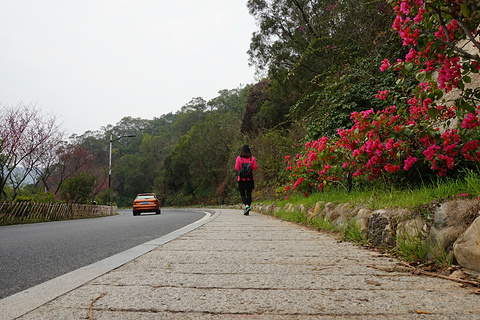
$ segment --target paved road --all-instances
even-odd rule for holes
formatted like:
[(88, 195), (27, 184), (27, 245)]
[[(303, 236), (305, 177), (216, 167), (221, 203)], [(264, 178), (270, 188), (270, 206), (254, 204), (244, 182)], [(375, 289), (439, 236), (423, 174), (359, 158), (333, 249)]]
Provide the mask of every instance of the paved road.
[(204, 213), (192, 211), (169, 209), (162, 209), (162, 215), (146, 214), (134, 217), (130, 210), (119, 210), (120, 215), (112, 217), (9, 226), (0, 227), (0, 299), (1, 299), (74, 270), (93, 263), (138, 245), (160, 237), (191, 223), (203, 217)]

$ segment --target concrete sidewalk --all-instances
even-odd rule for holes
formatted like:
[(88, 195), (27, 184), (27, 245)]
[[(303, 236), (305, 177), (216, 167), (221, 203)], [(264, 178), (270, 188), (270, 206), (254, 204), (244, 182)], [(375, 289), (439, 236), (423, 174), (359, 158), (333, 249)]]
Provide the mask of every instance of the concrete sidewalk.
[(395, 271), (389, 272), (397, 265), (395, 260), (344, 242), (340, 242), (329, 236), (304, 227), (252, 212), (250, 216), (244, 216), (241, 210), (222, 210), (216, 219), (125, 264), (65, 294), (19, 318), (23, 320), (32, 319), (213, 319), (406, 319), (480, 319), (480, 297), (473, 293), (476, 288), (463, 288), (456, 282)]

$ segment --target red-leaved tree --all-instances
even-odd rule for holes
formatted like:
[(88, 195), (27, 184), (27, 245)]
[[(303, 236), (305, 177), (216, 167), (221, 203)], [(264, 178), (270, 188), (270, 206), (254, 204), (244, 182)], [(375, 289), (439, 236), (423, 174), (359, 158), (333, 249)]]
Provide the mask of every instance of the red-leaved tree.
[(63, 134), (56, 122), (56, 117), (52, 115), (45, 116), (41, 112), (41, 110), (33, 105), (25, 105), (20, 102), (17, 106), (13, 107), (2, 106), (0, 110), (0, 187), (1, 197), (7, 197), (5, 190), (7, 184), (12, 188), (13, 192), (10, 200), (14, 199), (17, 194), (19, 189), (28, 177), (31, 177), (35, 169), (45, 162), (46, 157), (52, 157), (52, 150), (56, 150), (62, 142)]

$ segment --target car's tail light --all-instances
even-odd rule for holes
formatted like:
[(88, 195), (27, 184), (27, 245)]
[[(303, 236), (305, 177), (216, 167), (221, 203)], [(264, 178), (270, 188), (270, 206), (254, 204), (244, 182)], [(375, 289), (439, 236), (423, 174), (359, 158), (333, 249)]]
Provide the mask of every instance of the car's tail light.
[(156, 199), (143, 199), (141, 200), (134, 200), (134, 204), (143, 203), (147, 202), (150, 203), (158, 203), (160, 202)]

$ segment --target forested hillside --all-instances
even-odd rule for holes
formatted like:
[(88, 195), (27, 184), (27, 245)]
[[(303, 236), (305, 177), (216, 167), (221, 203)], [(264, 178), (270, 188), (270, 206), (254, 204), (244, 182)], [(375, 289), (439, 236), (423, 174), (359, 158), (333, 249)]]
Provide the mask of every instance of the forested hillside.
[[(459, 115), (463, 118), (475, 113), (479, 97), (477, 88), (466, 90), (461, 101), (440, 103), (444, 92), (448, 92), (448, 86), (439, 86), (432, 74), (444, 66), (443, 59), (429, 60), (429, 54), (445, 54), (445, 59), (462, 54), (455, 50), (457, 40), (474, 39), (479, 19), (476, 1), (439, 1), (426, 6), (421, 2), (403, 1), (401, 6), (383, 1), (248, 0), (247, 6), (259, 25), (248, 51), (250, 62), (257, 69), (260, 81), (233, 89), (222, 89), (214, 99), (207, 101), (200, 97), (193, 98), (176, 113), (160, 115), (153, 119), (123, 118), (119, 123), (72, 137), (58, 145), (48, 164), (42, 162), (43, 171), (36, 174), (35, 190), (47, 191), (66, 201), (107, 203), (110, 194), (111, 200), (121, 206), (130, 205), (137, 192), (156, 192), (165, 205), (219, 204), (239, 202), (234, 164), (241, 147), (245, 143), (250, 145), (259, 165), (256, 175), (255, 197), (283, 197), (293, 189), (306, 194), (323, 190), (326, 185), (351, 189), (374, 183), (389, 187), (393, 185), (400, 187), (430, 180), (433, 176), (454, 177), (459, 174), (458, 166), (448, 164), (450, 155), (457, 165), (474, 168), (478, 160), (470, 159), (460, 150), (470, 142), (475, 141), (476, 132), (464, 132), (461, 143), (458, 131), (449, 131), (448, 142), (437, 125)], [(15, 188), (10, 176), (4, 174), (3, 197), (15, 199), (38, 197), (38, 193)], [(117, 140), (112, 143), (112, 185), (108, 190), (109, 148), (110, 135)], [(431, 156), (423, 152), (436, 145), (445, 148)], [(438, 12), (437, 16), (422, 22), (422, 14), (427, 11)], [(465, 67), (464, 74), (478, 72), (478, 65)], [(422, 29), (424, 37), (410, 25), (414, 20)], [(470, 81), (465, 77), (453, 84), (454, 88)], [(422, 108), (415, 119), (411, 118), (413, 107)], [(433, 32), (450, 29), (449, 38)], [(470, 55), (468, 65), (473, 61), (480, 62), (480, 56)], [(455, 29), (449, 25), (458, 26), (457, 20), (462, 22), (464, 27)]]

